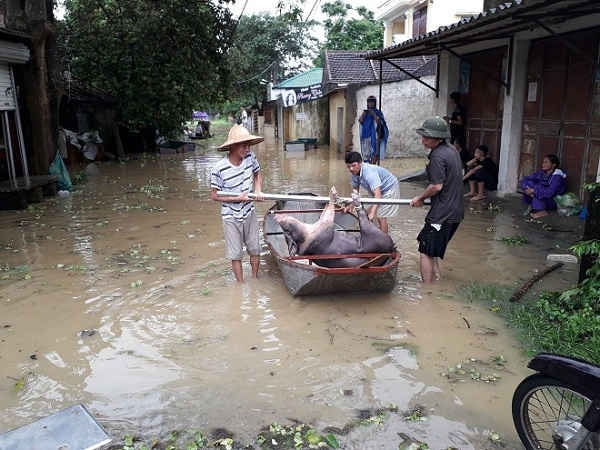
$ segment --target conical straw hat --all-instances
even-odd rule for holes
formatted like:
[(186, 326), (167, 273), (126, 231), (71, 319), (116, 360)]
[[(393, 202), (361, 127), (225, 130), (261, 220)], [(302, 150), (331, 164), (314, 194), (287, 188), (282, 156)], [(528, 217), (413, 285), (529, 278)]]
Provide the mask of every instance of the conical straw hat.
[(253, 145), (264, 141), (264, 137), (257, 136), (250, 134), (248, 130), (244, 126), (240, 125), (234, 125), (230, 130), (227, 139), (221, 146), (217, 147), (219, 151), (228, 151), (230, 146), (234, 144), (241, 143), (248, 143), (249, 145)]

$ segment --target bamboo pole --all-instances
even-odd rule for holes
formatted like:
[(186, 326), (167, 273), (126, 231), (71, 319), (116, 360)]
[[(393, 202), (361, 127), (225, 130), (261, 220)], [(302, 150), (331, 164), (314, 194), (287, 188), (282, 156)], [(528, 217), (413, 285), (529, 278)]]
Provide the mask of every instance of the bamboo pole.
[[(331, 198), (324, 196), (296, 195), (292, 194), (276, 194), (262, 193), (261, 195), (264, 200), (282, 200), (316, 202), (329, 202)], [(360, 202), (366, 204), (387, 204), (410, 205), (411, 199), (397, 199), (375, 198), (368, 197), (360, 199)], [(237, 192), (223, 191), (218, 191), (217, 196), (231, 196), (235, 197), (241, 194)], [(337, 197), (337, 200), (344, 203), (351, 203), (353, 198), (346, 197)], [(255, 200), (257, 196), (253, 193), (247, 193), (249, 200)], [(427, 204), (430, 202), (426, 200), (425, 203)]]

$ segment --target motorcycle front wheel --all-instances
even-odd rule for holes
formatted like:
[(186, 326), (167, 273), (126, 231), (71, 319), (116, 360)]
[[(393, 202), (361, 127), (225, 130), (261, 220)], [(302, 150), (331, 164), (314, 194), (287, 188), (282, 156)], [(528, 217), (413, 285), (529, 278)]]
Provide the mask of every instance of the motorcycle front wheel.
[[(515, 428), (522, 442), (527, 450), (557, 450), (570, 447), (560, 447), (566, 442), (581, 428), (581, 420), (591, 403), (590, 399), (573, 387), (565, 384), (553, 378), (540, 374), (534, 374), (523, 380), (515, 390), (512, 403), (512, 412)], [(592, 435), (581, 449), (575, 450), (600, 450), (597, 444), (597, 436)]]

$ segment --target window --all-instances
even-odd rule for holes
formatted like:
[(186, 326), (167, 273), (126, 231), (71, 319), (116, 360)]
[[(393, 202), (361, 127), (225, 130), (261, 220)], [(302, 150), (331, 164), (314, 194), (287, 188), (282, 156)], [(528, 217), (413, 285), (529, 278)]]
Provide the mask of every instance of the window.
[(421, 8), (414, 11), (413, 14), (413, 38), (418, 36), (426, 33), (427, 15), (427, 6)]

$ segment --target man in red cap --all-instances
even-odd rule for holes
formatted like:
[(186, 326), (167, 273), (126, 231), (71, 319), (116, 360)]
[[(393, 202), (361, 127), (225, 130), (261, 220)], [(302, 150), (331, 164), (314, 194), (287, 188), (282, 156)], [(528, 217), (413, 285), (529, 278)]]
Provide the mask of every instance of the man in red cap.
[[(261, 200), (262, 178), (260, 166), (254, 153), (250, 151), (250, 146), (262, 142), (264, 137), (251, 135), (243, 125), (234, 125), (229, 132), (227, 140), (219, 147), (219, 151), (228, 151), (228, 155), (219, 161), (211, 170), (211, 199), (222, 202), (221, 211), (225, 239), (226, 257), (231, 260), (233, 272), (238, 282), (243, 282), (242, 258), (244, 244), (250, 257), (250, 261), (253, 277), (258, 276), (260, 250), (258, 224), (253, 201), (249, 200), (248, 193), (254, 191), (258, 200)], [(240, 193), (234, 196), (218, 196), (217, 192), (222, 190)]]

